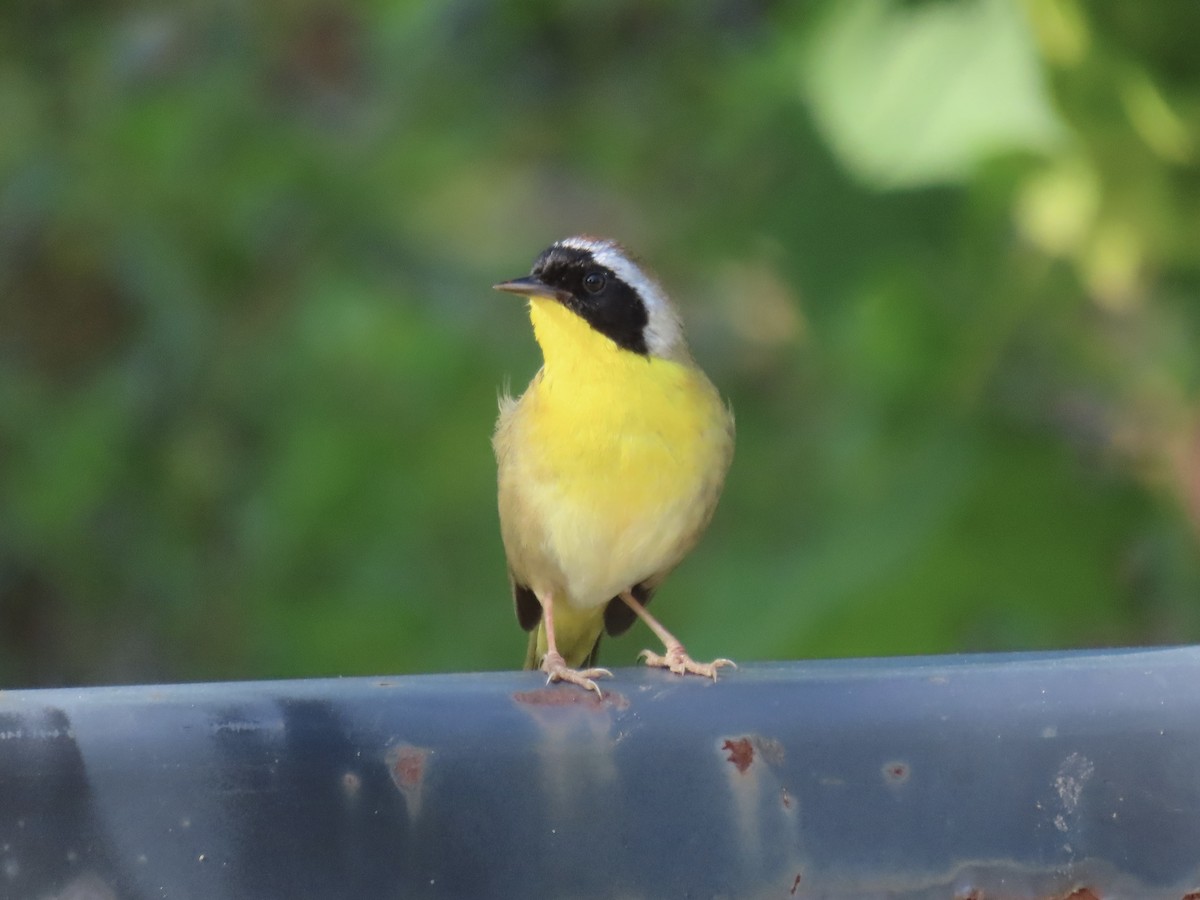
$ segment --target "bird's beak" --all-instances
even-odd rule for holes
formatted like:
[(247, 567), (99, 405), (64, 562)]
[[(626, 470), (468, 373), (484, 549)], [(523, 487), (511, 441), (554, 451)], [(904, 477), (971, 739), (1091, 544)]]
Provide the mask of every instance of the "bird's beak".
[(495, 290), (530, 297), (544, 297), (562, 302), (570, 297), (568, 292), (549, 286), (533, 276), (527, 276), (492, 285)]

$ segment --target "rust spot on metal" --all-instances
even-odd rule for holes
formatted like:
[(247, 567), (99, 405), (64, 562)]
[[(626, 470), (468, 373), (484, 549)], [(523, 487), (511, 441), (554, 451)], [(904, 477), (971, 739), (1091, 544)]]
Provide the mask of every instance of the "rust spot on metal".
[(391, 779), (402, 795), (408, 812), (411, 818), (415, 819), (419, 814), (421, 806), (424, 782), (426, 778), (431, 750), (406, 744), (395, 744), (387, 750), (385, 760)]
[(908, 781), (911, 774), (911, 769), (907, 763), (900, 761), (892, 761), (885, 764), (882, 769), (884, 777), (890, 784), (902, 784)]
[[(1055, 894), (1051, 896), (1047, 895), (1043, 900), (1102, 900), (1102, 896), (1090, 887), (1076, 888), (1065, 894)], [(964, 893), (958, 893), (954, 894), (954, 900), (1007, 900), (1010, 894), (999, 895), (987, 892), (978, 888), (973, 888)], [(1196, 900), (1200, 900), (1200, 892), (1196, 892)], [(1182, 900), (1186, 900), (1194, 895), (1187, 895)]]
[(1200, 890), (1193, 890), (1182, 896), (1181, 900), (1200, 900)]
[(785, 750), (783, 745), (778, 739), (756, 734), (727, 738), (720, 747), (720, 752), (729, 752), (726, 760), (734, 765), (740, 773), (745, 773), (755, 761), (757, 755), (762, 761), (770, 765), (781, 765), (785, 758)]
[(796, 893), (801, 883), (802, 879), (802, 873), (798, 873), (796, 874), (789, 893), (794, 896)]
[(397, 787), (404, 789), (419, 786), (423, 778), (426, 759), (429, 751), (406, 745), (400, 745), (391, 749), (388, 754), (388, 763), (392, 778)]
[(599, 697), (592, 691), (585, 691), (568, 686), (563, 688), (545, 687), (534, 691), (516, 692), (511, 696), (519, 704), (538, 707), (568, 707), (589, 710), (598, 710), (606, 707), (621, 710), (626, 709), (629, 705), (626, 697), (619, 693), (605, 691), (603, 698)]
[(746, 737), (725, 740), (722, 749), (730, 753), (726, 760), (733, 764), (740, 773), (745, 773), (754, 762), (754, 747), (750, 739)]
[(782, 796), (781, 798), (783, 807), (789, 810), (792, 806), (792, 800), (786, 788), (781, 788)]

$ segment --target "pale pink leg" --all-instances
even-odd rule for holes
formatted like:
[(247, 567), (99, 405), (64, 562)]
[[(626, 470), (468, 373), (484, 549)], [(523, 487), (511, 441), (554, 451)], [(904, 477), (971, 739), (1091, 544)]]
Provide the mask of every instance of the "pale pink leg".
[(626, 591), (620, 595), (624, 601), (648, 626), (664, 645), (666, 652), (663, 656), (648, 650), (643, 650), (639, 655), (645, 662), (647, 666), (666, 668), (677, 674), (696, 674), (717, 679), (717, 670), (723, 666), (737, 667), (730, 659), (718, 658), (709, 663), (696, 663), (687, 653), (683, 644), (662, 626), (633, 595), (631, 591)]
[(603, 668), (593, 668), (578, 670), (568, 667), (557, 647), (553, 621), (553, 598), (551, 594), (544, 598), (537, 594), (542, 607), (547, 639), (547, 652), (541, 662), (541, 670), (548, 674), (547, 684), (559, 681), (569, 682), (594, 692), (602, 699), (603, 694), (593, 679), (603, 677), (612, 677), (612, 672)]

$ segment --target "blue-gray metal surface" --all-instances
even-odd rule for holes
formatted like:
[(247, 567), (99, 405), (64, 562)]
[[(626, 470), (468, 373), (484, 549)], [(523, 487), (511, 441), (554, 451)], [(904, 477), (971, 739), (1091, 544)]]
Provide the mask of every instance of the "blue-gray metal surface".
[(0, 692), (0, 898), (209, 900), (275, 898), (942, 898), (1182, 898), (1200, 887), (1200, 649), (1176, 649), (760, 664), (722, 672), (719, 683), (633, 668), (604, 683), (605, 699), (524, 673)]

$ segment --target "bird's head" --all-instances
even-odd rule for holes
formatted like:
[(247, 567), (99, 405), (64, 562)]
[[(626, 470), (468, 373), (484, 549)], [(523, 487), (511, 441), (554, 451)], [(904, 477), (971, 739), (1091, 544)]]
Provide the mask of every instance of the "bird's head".
[[(622, 350), (643, 356), (685, 360), (688, 354), (679, 318), (663, 290), (621, 246), (612, 240), (587, 236), (575, 236), (555, 242), (538, 256), (529, 275), (497, 284), (494, 289), (529, 297), (534, 306), (536, 330), (538, 323), (536, 316), (538, 303), (549, 303), (564, 309)], [(544, 353), (550, 349), (539, 332)]]

